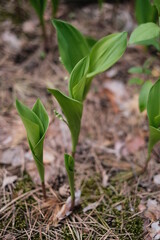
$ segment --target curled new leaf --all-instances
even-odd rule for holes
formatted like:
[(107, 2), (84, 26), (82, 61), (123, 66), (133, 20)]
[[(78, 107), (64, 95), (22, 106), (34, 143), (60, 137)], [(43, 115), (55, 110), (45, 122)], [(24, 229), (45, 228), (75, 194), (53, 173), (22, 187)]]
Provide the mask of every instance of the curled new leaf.
[(39, 99), (38, 99), (35, 104), (31, 110), (23, 104), (20, 101), (16, 100), (16, 107), (26, 129), (29, 145), (39, 173), (42, 182), (44, 182), (44, 175), (43, 156), (43, 145), (44, 139), (49, 123), (49, 119), (46, 111), (43, 105)]
[(68, 124), (69, 129), (70, 129), (72, 140), (72, 152), (75, 152), (76, 146), (78, 142), (79, 133), (80, 133), (81, 120), (83, 108), (83, 104), (82, 103), (67, 96), (66, 96), (59, 91), (55, 89), (48, 89), (50, 93), (54, 96), (60, 105)]
[(148, 149), (148, 155), (150, 156), (152, 150), (155, 144), (159, 141), (160, 141), (160, 78), (152, 87), (149, 93), (147, 107), (147, 111), (149, 122), (149, 127), (150, 133)]
[(69, 92), (71, 97), (79, 101), (83, 101), (84, 99), (84, 92), (86, 84), (87, 79), (87, 75), (89, 68), (89, 56), (87, 56), (79, 61), (73, 70), (70, 77), (69, 84)]

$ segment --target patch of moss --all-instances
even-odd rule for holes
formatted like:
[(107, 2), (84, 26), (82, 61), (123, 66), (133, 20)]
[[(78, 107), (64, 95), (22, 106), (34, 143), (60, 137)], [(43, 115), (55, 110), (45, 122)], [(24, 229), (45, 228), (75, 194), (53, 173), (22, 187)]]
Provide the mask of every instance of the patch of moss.
[(13, 193), (14, 194), (18, 193), (19, 191), (23, 191), (21, 192), (25, 193), (33, 189), (34, 189), (34, 183), (32, 181), (31, 177), (26, 173), (24, 173), (23, 179), (22, 179), (18, 181), (17, 182), (14, 190)]
[[(100, 182), (100, 178), (91, 178), (83, 184), (82, 191), (83, 207), (100, 199), (101, 195), (104, 196), (103, 200), (99, 206), (98, 206), (94, 212), (94, 216), (93, 217), (97, 219), (103, 225), (107, 224), (121, 240), (130, 240), (128, 239), (137, 240), (142, 240), (143, 228), (143, 222), (140, 216), (134, 214), (138, 212), (138, 207), (140, 199), (134, 195), (131, 199), (128, 197), (121, 194), (118, 190), (116, 186), (111, 185), (106, 188), (102, 188)], [(104, 228), (100, 229), (96, 229), (100, 232), (104, 233)], [(121, 209), (116, 208), (119, 204)], [(119, 184), (118, 188), (120, 188)]]
[[(14, 218), (14, 231), (23, 231), (23, 230), (28, 228), (28, 220), (27, 211), (25, 203), (26, 201), (27, 205), (28, 211), (31, 211), (32, 207), (32, 205), (35, 201), (33, 197), (31, 196), (30, 196), (24, 201), (20, 201), (16, 202), (15, 206), (15, 210), (13, 214), (15, 215)], [(22, 179), (18, 181), (17, 182), (14, 189), (13, 188), (13, 193), (12, 197), (15, 198), (21, 194), (27, 193), (33, 189), (34, 189), (34, 185), (30, 177), (27, 173), (24, 173), (23, 179)], [(7, 225), (10, 218), (6, 218), (8, 219), (2, 219), (4, 220), (0, 221), (0, 228), (2, 229)], [(11, 228), (13, 227), (11, 222), (8, 227)]]

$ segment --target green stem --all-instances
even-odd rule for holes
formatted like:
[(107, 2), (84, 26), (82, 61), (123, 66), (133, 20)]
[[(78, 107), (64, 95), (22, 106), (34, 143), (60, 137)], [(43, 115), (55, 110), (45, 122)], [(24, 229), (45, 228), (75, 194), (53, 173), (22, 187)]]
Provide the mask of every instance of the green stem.
[(49, 50), (48, 42), (48, 38), (46, 33), (46, 29), (44, 19), (40, 19), (42, 20), (39, 22), (41, 22), (42, 32), (44, 44), (44, 51), (47, 53)]
[(71, 156), (67, 154), (65, 154), (65, 165), (68, 177), (70, 189), (71, 195), (71, 201), (72, 199), (71, 206), (71, 210), (73, 210), (75, 203), (75, 193), (74, 178), (74, 155), (72, 152), (72, 156)]

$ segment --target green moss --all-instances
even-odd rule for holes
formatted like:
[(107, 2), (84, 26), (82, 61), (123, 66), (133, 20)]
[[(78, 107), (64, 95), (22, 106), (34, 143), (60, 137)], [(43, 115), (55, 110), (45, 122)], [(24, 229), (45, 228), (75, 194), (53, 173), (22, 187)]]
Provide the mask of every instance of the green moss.
[(20, 191), (24, 193), (25, 193), (33, 189), (34, 189), (34, 185), (30, 177), (27, 173), (24, 173), (23, 179), (22, 179), (18, 181), (17, 182), (15, 188), (13, 192), (13, 194), (16, 194)]
[[(138, 207), (140, 199), (134, 195), (131, 199), (129, 197), (125, 196), (120, 193), (120, 184), (113, 186), (111, 185), (106, 188), (101, 188), (100, 180), (97, 176), (96, 178), (92, 178), (87, 181), (83, 184), (82, 191), (82, 195), (83, 207), (100, 199), (103, 194), (104, 200), (97, 208), (94, 212), (94, 217), (99, 222), (105, 226), (105, 224), (112, 228), (116, 235), (118, 235), (119, 239), (124, 240), (132, 239), (133, 240), (140, 240), (144, 238), (142, 237), (143, 231), (143, 222), (140, 216), (134, 214), (138, 212)], [(101, 229), (96, 229), (100, 232), (105, 233), (103, 228)], [(118, 210), (115, 206), (120, 205), (122, 209)], [(131, 237), (127, 236), (127, 232)]]
[[(20, 201), (16, 202), (15, 207), (14, 215), (14, 231), (23, 231), (24, 229), (28, 229), (29, 226), (27, 212), (26, 205), (27, 203), (28, 212), (29, 211), (31, 211), (32, 207), (32, 205), (35, 201), (33, 197), (31, 196), (30, 196), (24, 201)], [(27, 173), (24, 173), (23, 179), (22, 179), (18, 181), (17, 182), (14, 189), (13, 188), (13, 193), (12, 197), (13, 199), (17, 197), (22, 194), (26, 193), (34, 189), (34, 185), (30, 177)], [(3, 221), (0, 221), (0, 228), (3, 229), (8, 223), (9, 220), (10, 222), (10, 218), (5, 218), (7, 219), (3, 219)], [(8, 227), (11, 228), (13, 227), (12, 224), (13, 222), (11, 222)], [(25, 203), (26, 201), (26, 204)]]

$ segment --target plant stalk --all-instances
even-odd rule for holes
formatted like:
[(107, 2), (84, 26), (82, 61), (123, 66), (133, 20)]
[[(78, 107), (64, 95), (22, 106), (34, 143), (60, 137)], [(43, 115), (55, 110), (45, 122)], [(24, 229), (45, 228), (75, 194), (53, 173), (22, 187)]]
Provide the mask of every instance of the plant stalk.
[(48, 42), (48, 38), (47, 35), (46, 30), (44, 19), (42, 20), (41, 21), (42, 32), (44, 44), (44, 50), (47, 54), (49, 50)]
[[(75, 192), (74, 179), (74, 170), (73, 172), (73, 177), (72, 182), (71, 195), (71, 201), (72, 199), (71, 206), (71, 210), (75, 209), (74, 208), (75, 202)], [(71, 152), (73, 153), (71, 154), (74, 159), (75, 153), (75, 152)]]
[(47, 199), (46, 190), (45, 183), (43, 182), (41, 183), (42, 189), (43, 197), (46, 202)]

